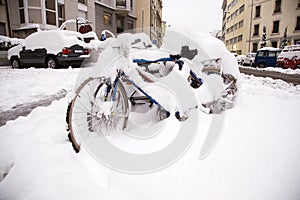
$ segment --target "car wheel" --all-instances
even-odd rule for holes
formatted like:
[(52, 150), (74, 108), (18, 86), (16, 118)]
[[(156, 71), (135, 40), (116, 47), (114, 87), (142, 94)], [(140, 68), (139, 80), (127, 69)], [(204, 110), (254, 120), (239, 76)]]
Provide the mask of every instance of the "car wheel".
[(259, 62), (259, 66), (258, 64), (259, 68), (265, 68), (265, 63), (261, 62), (260, 64)]
[(48, 57), (46, 64), (48, 68), (50, 68), (54, 69), (58, 67), (58, 65), (56, 59), (54, 57), (50, 57), (49, 59)]
[(282, 62), (281, 64), (280, 62), (279, 67), (284, 69), (285, 68)]
[(21, 68), (21, 66), (18, 58), (15, 57), (11, 59), (11, 65), (13, 69), (17, 69)]
[(254, 65), (252, 61), (250, 61), (250, 67), (254, 67)]

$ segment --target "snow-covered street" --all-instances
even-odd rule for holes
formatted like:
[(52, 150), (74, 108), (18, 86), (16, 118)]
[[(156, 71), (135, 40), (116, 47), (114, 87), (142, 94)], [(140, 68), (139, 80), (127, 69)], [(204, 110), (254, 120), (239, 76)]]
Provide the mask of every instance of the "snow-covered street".
[[(125, 174), (114, 171), (99, 164), (84, 149), (77, 155), (73, 150), (67, 136), (65, 117), (67, 109), (68, 97), (53, 102), (49, 107), (37, 107), (26, 117), (21, 117), (0, 127), (0, 199), (6, 200), (15, 199), (120, 199), (205, 199), (245, 199), (280, 200), (284, 199), (295, 200), (300, 199), (300, 137), (299, 133), (300, 87), (291, 85), (279, 80), (242, 75), (241, 80), (242, 86), (237, 105), (232, 109), (225, 112), (226, 119), (223, 127), (222, 136), (212, 153), (205, 159), (199, 161), (199, 153), (212, 117), (199, 111), (200, 119), (196, 138), (191, 147), (181, 159), (169, 167), (155, 173), (140, 175)], [(38, 100), (44, 94), (55, 94), (63, 89), (67, 91), (72, 90), (79, 71), (75, 69), (58, 70), (34, 69), (15, 70), (1, 69), (1, 110), (7, 110), (14, 106), (30, 101)]]

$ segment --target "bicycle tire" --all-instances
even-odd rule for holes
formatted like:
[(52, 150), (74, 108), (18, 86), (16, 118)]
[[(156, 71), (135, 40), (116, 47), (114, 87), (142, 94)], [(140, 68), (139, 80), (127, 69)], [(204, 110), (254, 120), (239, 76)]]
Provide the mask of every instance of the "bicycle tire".
[[(84, 81), (81, 85), (75, 92), (75, 96), (68, 106), (66, 121), (67, 121), (68, 127), (69, 132), (68, 137), (75, 151), (78, 152), (80, 151), (81, 143), (80, 138), (81, 140), (80, 134), (85, 133), (94, 132), (97, 126), (100, 126), (100, 123), (96, 125), (97, 121), (101, 121), (96, 110), (97, 106), (96, 104), (100, 94), (102, 88), (104, 88), (105, 84), (102, 77), (92, 78), (90, 77)], [(112, 120), (119, 120), (115, 117), (120, 117), (120, 122), (118, 122), (119, 127), (117, 128), (124, 130), (127, 125), (129, 109), (129, 105), (127, 95), (124, 86), (120, 80), (118, 83), (116, 94), (117, 98), (116, 102), (112, 102), (112, 101), (111, 97), (106, 98), (106, 102), (111, 102), (115, 106), (120, 106), (121, 108), (120, 112), (123, 113), (112, 114), (108, 117)], [(80, 124), (82, 124), (82, 129), (79, 129)], [(99, 129), (98, 131), (102, 129), (102, 127), (98, 127)], [(109, 121), (107, 119), (107, 124)], [(115, 110), (111, 111), (114, 112)]]

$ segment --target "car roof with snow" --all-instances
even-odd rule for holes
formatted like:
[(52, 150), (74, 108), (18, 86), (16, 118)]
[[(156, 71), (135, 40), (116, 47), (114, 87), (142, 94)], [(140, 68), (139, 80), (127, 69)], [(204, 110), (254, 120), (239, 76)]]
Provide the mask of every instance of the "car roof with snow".
[(300, 44), (295, 44), (297, 45), (292, 45), (286, 46), (285, 45), (284, 50), (297, 50), (295, 49), (300, 50)]
[(33, 50), (39, 48), (46, 48), (49, 53), (52, 53), (57, 54), (64, 47), (69, 47), (75, 44), (78, 44), (82, 46), (85, 46), (85, 42), (83, 40), (83, 35), (79, 33), (74, 31), (60, 30), (50, 30), (46, 31), (42, 31), (34, 33), (30, 35), (24, 40), (23, 45), (27, 49), (31, 49)]
[(281, 51), (281, 49), (280, 48), (268, 47), (264, 47), (258, 50), (259, 51)]
[(10, 49), (8, 53), (8, 58), (9, 60), (12, 55), (16, 55), (21, 51), (22, 47), (29, 50), (42, 49), (46, 49), (48, 53), (57, 55), (64, 47), (70, 47), (77, 44), (85, 48), (89, 46), (84, 40), (86, 38), (92, 38), (97, 40), (98, 39), (96, 35), (96, 33), (92, 32), (90, 33), (82, 34), (78, 32), (66, 30), (46, 30), (44, 31), (40, 31), (33, 33), (23, 40), (21, 44), (15, 47)]

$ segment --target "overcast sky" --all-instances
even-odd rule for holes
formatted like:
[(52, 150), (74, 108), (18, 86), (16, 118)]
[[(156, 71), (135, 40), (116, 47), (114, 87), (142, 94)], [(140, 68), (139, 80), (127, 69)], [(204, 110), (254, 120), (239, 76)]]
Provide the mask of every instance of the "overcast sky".
[(210, 1), (203, 0), (163, 0), (163, 20), (167, 22), (167, 25), (172, 25), (170, 26), (177, 29), (180, 27), (191, 29), (194, 31), (204, 33), (209, 33), (215, 30), (221, 30), (222, 26), (222, 10), (221, 8), (223, 0), (208, 0)]

